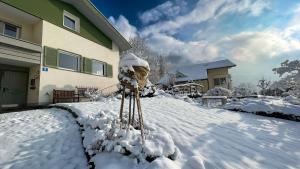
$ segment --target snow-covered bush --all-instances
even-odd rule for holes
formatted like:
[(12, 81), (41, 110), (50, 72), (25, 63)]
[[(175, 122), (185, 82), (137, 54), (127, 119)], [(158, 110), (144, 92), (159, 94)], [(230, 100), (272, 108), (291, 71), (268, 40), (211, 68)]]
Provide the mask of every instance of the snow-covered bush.
[(204, 94), (207, 96), (228, 96), (228, 97), (232, 96), (232, 91), (228, 89), (220, 87), (216, 87), (214, 88), (209, 90)]
[(102, 92), (100, 90), (93, 88), (87, 88), (87, 89), (84, 94), (85, 96), (85, 97), (89, 98), (90, 101), (99, 101), (103, 96)]
[(154, 85), (148, 80), (146, 86), (142, 89), (141, 94), (141, 96), (146, 97), (153, 97), (156, 91), (156, 89)]
[(265, 95), (267, 94), (267, 90), (270, 86), (271, 85), (271, 81), (268, 80), (263, 77), (263, 78), (258, 81), (257, 87), (261, 89), (259, 92), (260, 94)]
[(299, 98), (300, 98), (300, 60), (296, 60), (292, 61), (287, 60), (283, 62), (282, 62), (280, 66), (281, 67), (275, 68), (273, 69), (274, 73), (278, 74), (281, 79), (273, 83), (272, 85), (282, 89), (284, 91), (289, 93), (289, 95), (295, 96)]
[[(141, 143), (140, 131), (131, 126), (128, 129), (124, 128), (120, 128), (120, 121), (118, 118), (117, 114), (109, 110), (105, 111), (101, 111), (98, 115), (92, 116), (88, 118), (79, 118), (78, 120), (84, 127), (83, 135), (84, 137), (83, 144), (87, 151), (89, 155), (92, 155), (101, 152), (117, 152), (128, 156), (132, 158), (136, 158), (139, 162), (146, 161), (152, 161), (157, 158), (162, 157), (166, 157), (174, 160), (177, 158), (179, 151), (176, 147), (171, 136), (167, 133), (163, 131), (158, 131), (150, 127), (146, 123), (145, 128), (145, 143), (143, 146)], [(128, 118), (126, 113), (122, 121), (126, 121)]]
[(250, 96), (256, 93), (256, 90), (254, 85), (250, 83), (241, 83), (241, 84), (234, 88), (234, 90), (232, 94), (234, 95), (232, 96), (241, 97)]

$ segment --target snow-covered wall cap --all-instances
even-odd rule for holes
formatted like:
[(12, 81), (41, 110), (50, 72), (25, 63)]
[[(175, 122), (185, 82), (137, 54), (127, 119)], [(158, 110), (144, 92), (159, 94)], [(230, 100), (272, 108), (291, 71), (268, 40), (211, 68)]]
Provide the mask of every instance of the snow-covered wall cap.
[(120, 65), (119, 63), (120, 68), (126, 68), (126, 67), (130, 69), (134, 66), (140, 66), (145, 68), (149, 70), (150, 72), (150, 68), (148, 62), (140, 58), (134, 54), (132, 53), (128, 53), (123, 55), (120, 61)]

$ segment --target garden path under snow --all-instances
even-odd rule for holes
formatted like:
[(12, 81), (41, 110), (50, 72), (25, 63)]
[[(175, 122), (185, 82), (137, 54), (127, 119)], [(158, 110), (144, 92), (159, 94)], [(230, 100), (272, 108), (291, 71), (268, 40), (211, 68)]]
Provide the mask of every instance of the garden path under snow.
[(79, 127), (76, 123), (75, 119), (68, 112), (56, 109), (45, 109), (41, 110), (36, 110), (3, 114), (0, 114), (0, 168), (3, 169), (79, 169), (87, 169), (87, 162), (81, 142)]
[[(99, 153), (95, 158), (96, 168), (106, 169), (111, 167), (118, 168), (166, 168), (166, 166), (174, 168), (190, 169), (209, 168), (300, 168), (300, 123), (291, 121), (259, 116), (251, 114), (240, 113), (219, 109), (208, 109), (195, 104), (185, 102), (181, 100), (163, 96), (159, 96), (151, 98), (143, 98), (142, 101), (145, 122), (145, 126), (168, 132), (172, 137), (181, 154), (178, 160), (174, 162), (166, 158), (160, 158), (154, 161), (149, 165), (135, 163), (132, 159), (124, 157), (120, 159), (120, 154), (112, 153)], [(97, 114), (101, 111), (112, 111), (118, 114), (120, 106), (120, 100), (114, 98), (109, 99), (104, 99), (100, 102), (86, 103), (63, 104), (70, 108), (83, 118)], [(125, 105), (129, 104), (127, 99)]]

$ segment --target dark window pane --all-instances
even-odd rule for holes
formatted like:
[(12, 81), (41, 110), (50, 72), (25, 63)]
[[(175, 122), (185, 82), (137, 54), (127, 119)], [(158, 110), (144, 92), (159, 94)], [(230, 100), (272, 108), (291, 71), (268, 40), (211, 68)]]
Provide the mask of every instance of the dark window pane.
[(220, 83), (223, 85), (227, 84), (226, 83), (226, 78), (220, 78)]
[(72, 19), (66, 16), (64, 16), (64, 25), (67, 26), (67, 27), (72, 29), (75, 30), (75, 20)]
[(215, 79), (214, 80), (214, 85), (217, 85), (215, 86), (220, 85), (220, 82), (218, 78), (217, 78)]
[(59, 56), (59, 67), (73, 70), (78, 70), (78, 57), (70, 55), (64, 53), (60, 53)]
[(16, 27), (9, 25), (5, 24), (5, 28), (4, 33), (5, 35), (17, 38), (17, 27)]
[(92, 73), (98, 75), (103, 75), (104, 73), (104, 67), (103, 63), (97, 61), (93, 61), (92, 64)]

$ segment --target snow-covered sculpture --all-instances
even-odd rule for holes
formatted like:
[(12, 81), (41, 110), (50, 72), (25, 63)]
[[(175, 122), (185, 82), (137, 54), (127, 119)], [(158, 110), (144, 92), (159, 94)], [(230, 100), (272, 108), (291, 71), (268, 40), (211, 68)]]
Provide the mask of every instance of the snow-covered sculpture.
[[(144, 143), (143, 119), (143, 118), (140, 101), (139, 93), (139, 89), (141, 89), (145, 87), (148, 81), (148, 76), (150, 69), (148, 62), (138, 57), (132, 53), (127, 53), (121, 58), (120, 63), (120, 67), (119, 80), (123, 88), (122, 93), (122, 97), (120, 111), (120, 115), (121, 125), (123, 125), (123, 110), (124, 106), (125, 90), (129, 89), (130, 92), (129, 97), (130, 95), (129, 104), (129, 114), (127, 122), (128, 126), (132, 125), (133, 126), (137, 124), (138, 124), (139, 129), (141, 130), (142, 142)], [(138, 120), (139, 121), (135, 122), (134, 112), (135, 114), (135, 101), (137, 102), (138, 114)], [(133, 99), (133, 105), (132, 102), (132, 97)], [(132, 115), (131, 113), (132, 110)]]

